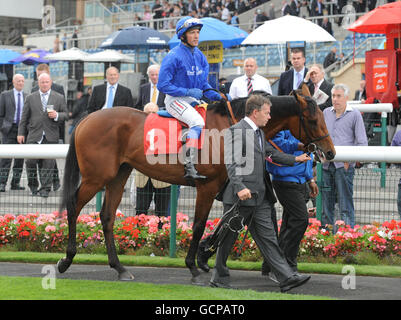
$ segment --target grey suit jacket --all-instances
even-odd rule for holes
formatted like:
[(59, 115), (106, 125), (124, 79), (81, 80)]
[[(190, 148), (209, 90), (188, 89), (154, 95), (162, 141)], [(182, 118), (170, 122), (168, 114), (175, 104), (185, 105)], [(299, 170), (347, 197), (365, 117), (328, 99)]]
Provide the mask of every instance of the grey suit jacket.
[(271, 157), (274, 162), (292, 166), (295, 162), (295, 156), (280, 152), (275, 149), (263, 138), (263, 143), (261, 148), (256, 135), (251, 126), (243, 119), (241, 121), (226, 130), (224, 137), (224, 159), (226, 166), (229, 181), (223, 195), (223, 203), (228, 204), (234, 204), (238, 199), (237, 193), (246, 188), (250, 189), (252, 193), (258, 193), (256, 198), (253, 194), (252, 199), (242, 201), (240, 205), (247, 206), (259, 206), (265, 198), (272, 203), (276, 202), (271, 183), (270, 178), (266, 171), (265, 160), (267, 156)]
[(54, 110), (58, 112), (58, 121), (49, 118), (46, 111), (43, 110), (41, 99), (39, 90), (27, 96), (18, 130), (18, 135), (22, 136), (26, 136), (26, 143), (36, 143), (41, 140), (44, 132), (47, 140), (52, 143), (58, 143), (59, 137), (59, 121), (64, 121), (68, 119), (68, 117), (65, 99), (62, 95), (52, 90), (51, 91), (48, 101), (48, 105), (54, 105)]
[[(2, 134), (6, 136), (9, 132), (13, 124), (16, 110), (16, 103), (14, 95), (13, 89), (6, 91), (2, 92), (0, 96), (0, 130)], [(26, 93), (24, 93), (22, 98), (24, 102), (27, 95)]]

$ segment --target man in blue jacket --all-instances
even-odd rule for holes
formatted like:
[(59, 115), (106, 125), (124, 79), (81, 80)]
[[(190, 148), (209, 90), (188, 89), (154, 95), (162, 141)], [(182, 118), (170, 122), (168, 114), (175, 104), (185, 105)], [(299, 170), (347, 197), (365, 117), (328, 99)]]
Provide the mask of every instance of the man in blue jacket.
[[(313, 178), (313, 156), (312, 159), (304, 163), (297, 163), (293, 166), (282, 166), (271, 162), (267, 162), (267, 170), (272, 176), (272, 183), (278, 199), (283, 208), (282, 222), (278, 238), (280, 247), (284, 253), (288, 263), (293, 270), (297, 272), (297, 257), (300, 243), (308, 226), (308, 212), (306, 203), (310, 196), (315, 198), (318, 193), (318, 187)], [(303, 153), (303, 144), (292, 135), (289, 130), (284, 130), (279, 132), (272, 140), (274, 144), (280, 151), (297, 156)]]
[(179, 120), (187, 124), (190, 129), (187, 136), (186, 148), (184, 166), (185, 164), (185, 178), (189, 180), (207, 178), (199, 175), (194, 166), (194, 162), (196, 158), (198, 142), (202, 129), (205, 125), (203, 118), (192, 106), (200, 104), (200, 100), (204, 94), (209, 100), (218, 101), (222, 99), (221, 95), (217, 92), (209, 89), (212, 89), (208, 82), (209, 65), (205, 56), (197, 47), (199, 42), (199, 34), (203, 24), (201, 20), (187, 16), (178, 21), (176, 28), (176, 32), (178, 37), (181, 41), (179, 45), (172, 49), (162, 61), (157, 88), (166, 95), (165, 102), (166, 110), (173, 116)]

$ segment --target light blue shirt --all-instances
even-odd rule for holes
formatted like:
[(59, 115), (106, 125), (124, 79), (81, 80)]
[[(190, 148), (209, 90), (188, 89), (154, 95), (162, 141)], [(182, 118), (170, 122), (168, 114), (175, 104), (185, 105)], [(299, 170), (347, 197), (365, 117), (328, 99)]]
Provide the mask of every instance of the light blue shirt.
[[(109, 92), (110, 88), (112, 85), (107, 82), (106, 95), (105, 103), (103, 107), (101, 108), (103, 109), (107, 108), (109, 96)], [(113, 102), (114, 100), (114, 99), (118, 85), (118, 83), (117, 83), (113, 85)]]
[[(294, 74), (293, 81), (293, 90), (299, 89), (298, 88), (298, 75), (297, 77), (298, 72), (294, 69), (293, 70)], [(299, 73), (301, 78), (300, 77), (301, 81), (303, 81), (305, 69), (305, 66)]]

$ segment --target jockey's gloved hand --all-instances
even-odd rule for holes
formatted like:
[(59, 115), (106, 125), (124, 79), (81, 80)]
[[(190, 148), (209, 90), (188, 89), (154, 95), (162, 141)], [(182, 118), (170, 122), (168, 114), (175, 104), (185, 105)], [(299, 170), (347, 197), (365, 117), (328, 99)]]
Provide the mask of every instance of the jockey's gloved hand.
[(188, 90), (186, 94), (188, 96), (190, 96), (198, 100), (200, 100), (201, 99), (203, 95), (203, 91), (201, 89), (195, 88), (192, 88), (188, 89)]
[(217, 91), (211, 90), (207, 90), (209, 91), (205, 91), (204, 95), (209, 99), (213, 101), (219, 101), (223, 98), (222, 97)]

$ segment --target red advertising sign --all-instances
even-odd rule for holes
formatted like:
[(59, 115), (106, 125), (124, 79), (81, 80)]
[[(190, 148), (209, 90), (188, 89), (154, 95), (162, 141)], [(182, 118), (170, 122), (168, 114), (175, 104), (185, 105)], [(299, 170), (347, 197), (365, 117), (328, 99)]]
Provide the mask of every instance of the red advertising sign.
[(373, 59), (373, 91), (379, 93), (386, 92), (388, 88), (388, 58), (386, 57), (379, 57)]
[(365, 74), (366, 78), (366, 89), (367, 97), (369, 98), (373, 97), (377, 99), (382, 103), (392, 103), (395, 109), (399, 107), (397, 93), (397, 62), (396, 58), (397, 58), (396, 50), (372, 50), (366, 52)]

